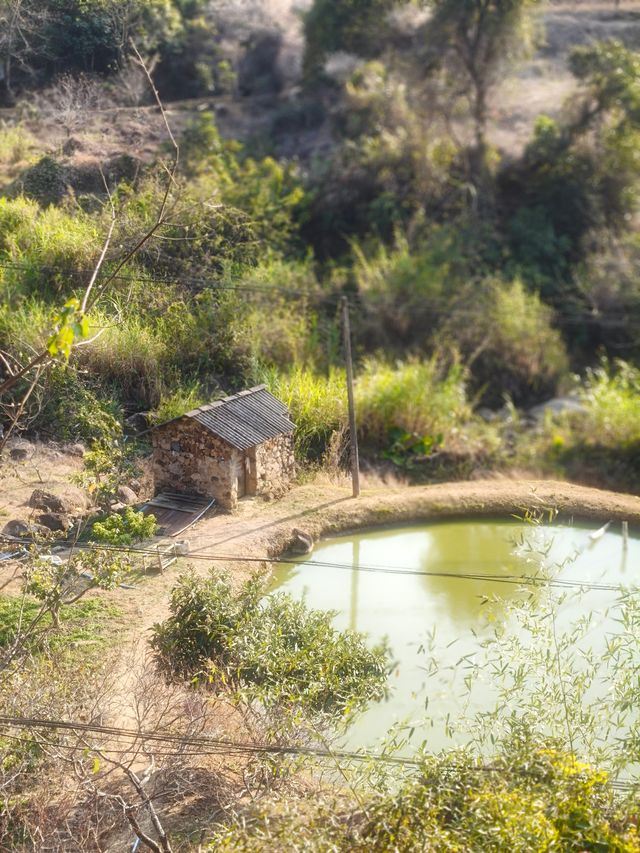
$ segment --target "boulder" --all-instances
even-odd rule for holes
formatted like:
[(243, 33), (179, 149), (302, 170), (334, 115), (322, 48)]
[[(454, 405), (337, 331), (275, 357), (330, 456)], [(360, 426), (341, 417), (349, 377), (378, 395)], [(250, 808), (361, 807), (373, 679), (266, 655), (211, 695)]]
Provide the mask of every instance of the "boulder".
[(28, 523), (19, 519), (11, 519), (4, 527), (2, 532), (6, 535), (17, 538), (23, 538), (28, 536), (30, 527)]
[(546, 401), (529, 409), (528, 415), (537, 421), (542, 421), (547, 413), (558, 414), (568, 413), (585, 414), (587, 410), (586, 406), (576, 399), (572, 397), (557, 397)]
[(29, 500), (29, 505), (33, 508), (42, 510), (53, 513), (68, 514), (72, 508), (72, 502), (67, 499), (41, 489), (35, 489)]
[(68, 516), (62, 513), (50, 512), (46, 512), (37, 516), (37, 522), (51, 531), (58, 532), (66, 532), (71, 525), (71, 521)]
[(20, 539), (25, 538), (33, 538), (37, 536), (49, 536), (50, 530), (42, 525), (18, 519), (14, 519), (7, 522), (2, 531), (4, 535)]
[(138, 500), (136, 493), (129, 487), (125, 485), (122, 485), (117, 488), (116, 495), (119, 502), (128, 506), (135, 504)]
[(69, 454), (79, 457), (84, 457), (86, 450), (85, 446), (80, 442), (69, 445), (67, 449)]
[(138, 412), (126, 418), (124, 423), (128, 434), (136, 434), (145, 431), (149, 428), (149, 414), (145, 412)]
[(23, 461), (27, 459), (29, 454), (28, 449), (21, 447), (14, 447), (9, 451), (10, 458), (14, 461)]
[(300, 554), (309, 554), (313, 549), (313, 538), (307, 533), (295, 527), (292, 531), (292, 540), (290, 545), (290, 549), (293, 553)]

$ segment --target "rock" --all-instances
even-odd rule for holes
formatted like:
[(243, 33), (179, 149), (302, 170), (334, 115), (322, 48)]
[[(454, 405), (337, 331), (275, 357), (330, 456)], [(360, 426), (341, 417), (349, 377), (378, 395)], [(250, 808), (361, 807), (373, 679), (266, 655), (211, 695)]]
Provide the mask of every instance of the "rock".
[(72, 504), (68, 499), (60, 497), (41, 489), (35, 489), (29, 500), (29, 506), (52, 513), (67, 514), (72, 510)]
[(120, 502), (128, 506), (135, 504), (138, 500), (136, 493), (132, 489), (124, 485), (122, 485), (117, 488), (116, 495)]
[(573, 413), (584, 414), (588, 411), (585, 406), (573, 397), (557, 397), (544, 402), (529, 409), (528, 415), (538, 421), (543, 420), (547, 412), (554, 414)]
[(138, 412), (126, 418), (124, 422), (127, 433), (132, 434), (136, 434), (144, 431), (149, 428), (149, 413), (143, 412)]
[(129, 482), (129, 486), (138, 496), (142, 489), (142, 483), (137, 479), (133, 479)]
[(71, 521), (68, 516), (62, 513), (48, 512), (37, 515), (37, 522), (51, 531), (60, 532), (66, 532), (71, 525)]
[(75, 443), (70, 445), (69, 445), (67, 449), (69, 454), (79, 457), (84, 457), (86, 450), (85, 446), (81, 443)]
[(109, 509), (111, 513), (120, 513), (126, 509), (126, 505), (121, 502), (115, 502), (110, 505)]
[(476, 414), (486, 422), (491, 423), (499, 419), (499, 414), (492, 410), (487, 407), (481, 407), (477, 410)]
[(23, 538), (28, 536), (30, 527), (28, 523), (19, 519), (12, 519), (4, 527), (2, 532), (6, 535), (17, 538)]
[(310, 553), (313, 549), (313, 539), (309, 534), (295, 527), (292, 531), (292, 541), (290, 547), (291, 551), (298, 554), (305, 554)]
[(33, 538), (36, 536), (49, 536), (50, 530), (42, 525), (34, 523), (27, 522), (20, 519), (13, 519), (5, 525), (2, 532), (7, 536), (20, 539), (25, 538)]
[(27, 448), (17, 447), (11, 448), (9, 455), (13, 461), (23, 461), (27, 459), (29, 454)]

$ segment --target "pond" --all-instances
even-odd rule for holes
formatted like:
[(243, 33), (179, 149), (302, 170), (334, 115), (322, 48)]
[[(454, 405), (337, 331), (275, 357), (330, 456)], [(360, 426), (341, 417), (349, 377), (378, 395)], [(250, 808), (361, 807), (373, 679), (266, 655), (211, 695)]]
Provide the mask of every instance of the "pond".
[[(493, 635), (497, 623), (504, 621), (506, 632), (520, 630), (509, 605), (530, 595), (544, 597), (549, 587), (521, 581), (521, 577), (552, 577), (557, 585), (550, 588), (560, 599), (556, 617), (558, 631), (566, 630), (582, 616), (590, 613), (589, 644), (594, 653), (602, 652), (608, 634), (617, 630), (615, 606), (619, 585), (629, 586), (637, 582), (640, 556), (640, 541), (631, 537), (626, 548), (618, 526), (592, 540), (597, 523), (588, 528), (533, 525), (522, 522), (470, 520), (380, 530), (323, 540), (310, 556), (293, 565), (279, 565), (272, 587), (304, 598), (311, 607), (336, 611), (335, 626), (366, 632), (371, 643), (387, 637), (395, 663), (389, 678), (390, 697), (372, 706), (357, 718), (344, 744), (349, 747), (376, 747), (395, 724), (411, 731), (414, 744), (424, 741), (431, 752), (465, 742), (466, 734), (454, 721), (494, 707), (498, 689), (489, 677), (475, 673), (473, 686), (465, 681), (465, 663), (475, 660), (482, 642)], [(438, 669), (429, 665), (434, 652)]]

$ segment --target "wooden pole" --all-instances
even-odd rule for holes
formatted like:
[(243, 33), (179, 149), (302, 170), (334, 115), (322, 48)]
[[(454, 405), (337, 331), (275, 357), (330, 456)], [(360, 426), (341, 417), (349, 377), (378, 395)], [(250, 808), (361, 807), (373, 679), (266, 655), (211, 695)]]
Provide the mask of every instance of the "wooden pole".
[(358, 497), (360, 493), (359, 470), (359, 459), (356, 418), (353, 387), (353, 367), (352, 362), (349, 306), (347, 296), (342, 296), (342, 303), (344, 348), (347, 378), (347, 388), (349, 415), (350, 455), (352, 477), (353, 497)]
[(624, 550), (627, 550), (628, 546), (629, 532), (629, 526), (628, 521), (623, 521), (622, 524), (623, 546)]

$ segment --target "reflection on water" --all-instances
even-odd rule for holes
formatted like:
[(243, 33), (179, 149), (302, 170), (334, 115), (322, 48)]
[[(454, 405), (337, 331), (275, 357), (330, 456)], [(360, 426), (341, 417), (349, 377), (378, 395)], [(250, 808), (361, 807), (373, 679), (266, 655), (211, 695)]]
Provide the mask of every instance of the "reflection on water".
[[(445, 717), (457, 718), (465, 701), (467, 713), (490, 708), (495, 695), (490, 683), (482, 684), (472, 700), (459, 689), (461, 662), (478, 654), (479, 642), (493, 631), (493, 625), (504, 613), (506, 603), (524, 595), (541, 595), (539, 590), (504, 581), (516, 577), (539, 575), (543, 561), (554, 577), (591, 582), (630, 583), (632, 565), (638, 565), (640, 542), (632, 538), (626, 551), (617, 532), (608, 532), (594, 543), (587, 529), (533, 526), (519, 523), (473, 520), (383, 530), (327, 540), (304, 563), (278, 568), (274, 587), (302, 597), (313, 607), (336, 611), (335, 626), (363, 631), (374, 641), (387, 637), (397, 664), (390, 677), (391, 695), (388, 701), (373, 706), (359, 717), (349, 736), (349, 746), (373, 746), (395, 723), (423, 719), (428, 705), (430, 719), (427, 729), (421, 724), (417, 737), (426, 738), (432, 751), (452, 744), (445, 734)], [(594, 613), (593, 630), (603, 643), (605, 630), (615, 623), (606, 610), (616, 597), (616, 592), (598, 591), (567, 599), (559, 614), (559, 624), (568, 623), (587, 608)], [(439, 665), (437, 677), (427, 677), (425, 646), (436, 646)], [(367, 568), (386, 568), (386, 572), (367, 572)], [(463, 578), (462, 574), (475, 574), (475, 579)]]

